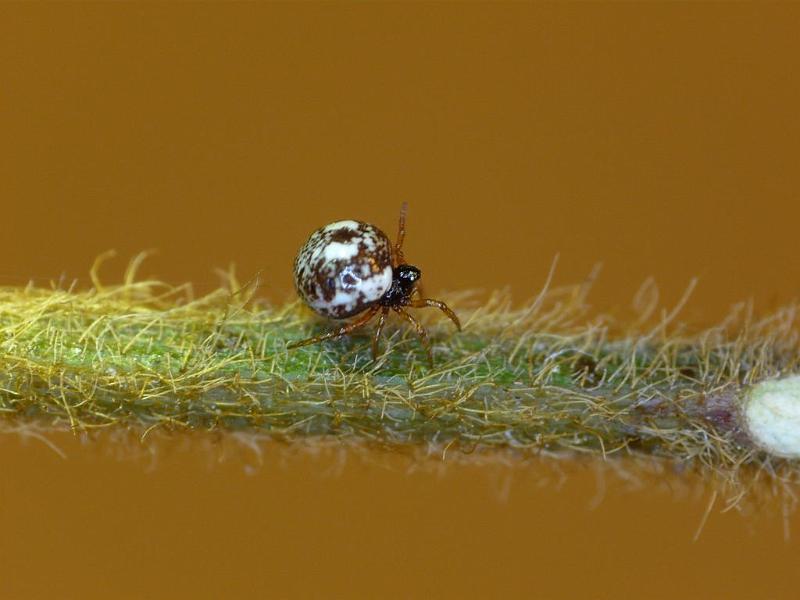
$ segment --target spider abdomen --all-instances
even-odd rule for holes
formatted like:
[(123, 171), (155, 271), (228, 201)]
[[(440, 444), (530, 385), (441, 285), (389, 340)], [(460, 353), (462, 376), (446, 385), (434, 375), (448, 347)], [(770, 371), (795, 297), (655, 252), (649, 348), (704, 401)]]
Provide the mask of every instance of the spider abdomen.
[(295, 284), (299, 294), (314, 311), (323, 316), (335, 319), (342, 319), (358, 314), (378, 302), (391, 286), (393, 277), (392, 262), (392, 246), (387, 236), (377, 227), (361, 221), (345, 220), (329, 224), (313, 232), (298, 253), (294, 265)]

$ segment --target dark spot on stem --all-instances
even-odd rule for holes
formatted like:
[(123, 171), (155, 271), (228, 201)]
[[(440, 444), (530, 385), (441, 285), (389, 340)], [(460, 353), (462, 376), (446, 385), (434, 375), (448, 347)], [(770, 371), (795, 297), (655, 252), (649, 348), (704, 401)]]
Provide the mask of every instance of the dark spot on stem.
[(600, 378), (597, 372), (597, 362), (591, 357), (581, 353), (575, 360), (573, 367), (573, 373), (583, 386), (593, 386), (597, 384)]

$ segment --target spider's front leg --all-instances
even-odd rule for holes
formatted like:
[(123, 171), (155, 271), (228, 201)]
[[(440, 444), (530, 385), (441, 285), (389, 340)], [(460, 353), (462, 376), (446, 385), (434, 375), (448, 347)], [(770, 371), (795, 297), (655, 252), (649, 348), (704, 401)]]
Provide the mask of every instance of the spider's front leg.
[(433, 359), (430, 341), (426, 330), (419, 321), (418, 321), (406, 311), (402, 308), (396, 307), (393, 309), (413, 326), (426, 352), (431, 367), (433, 367)]
[(372, 342), (372, 354), (373, 360), (377, 360), (378, 356), (378, 345), (381, 334), (384, 327), (389, 308), (385, 306), (381, 308), (381, 314), (379, 318), (378, 324), (375, 331)]
[(405, 222), (408, 208), (408, 202), (402, 202), (399, 220), (398, 233), (393, 250), (393, 266), (396, 267), (405, 263), (404, 255), (402, 248), (404, 241), (406, 230)]
[(462, 327), (458, 317), (445, 303), (438, 300), (426, 298), (421, 298), (411, 301), (409, 305), (416, 308), (432, 307), (437, 308), (443, 312), (455, 325), (458, 331), (462, 331)]

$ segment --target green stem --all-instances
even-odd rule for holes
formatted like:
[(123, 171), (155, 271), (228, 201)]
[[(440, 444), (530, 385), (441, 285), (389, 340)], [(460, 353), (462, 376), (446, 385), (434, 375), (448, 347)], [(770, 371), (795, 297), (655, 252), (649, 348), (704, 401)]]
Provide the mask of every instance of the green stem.
[(287, 352), (286, 344), (330, 327), (296, 304), (275, 308), (253, 301), (253, 288), (231, 293), (223, 289), (193, 301), (185, 288), (174, 288), (158, 282), (133, 282), (130, 276), (126, 285), (77, 291), (8, 288), (0, 291), (0, 411), (6, 420), (33, 420), (78, 431), (109, 427), (227, 430), (254, 429), (281, 438), (328, 435), (392, 446), (424, 445), (465, 450), (503, 448), (525, 453), (566, 450), (601, 454), (648, 453), (726, 471), (745, 464), (761, 465), (770, 458), (755, 448), (740, 423), (741, 402), (750, 383), (800, 370), (793, 306), (755, 322), (745, 310), (722, 326), (694, 334), (680, 334), (678, 327), (640, 315), (635, 328), (622, 328), (607, 317), (588, 318), (583, 286), (550, 291), (525, 308), (512, 310), (507, 298), (497, 294), (477, 308), (467, 309), (468, 295), (450, 298), (466, 326), (461, 334), (431, 313), (427, 315), (436, 363), (431, 369), (414, 333), (399, 323), (387, 329), (378, 361), (371, 360), (369, 332)]

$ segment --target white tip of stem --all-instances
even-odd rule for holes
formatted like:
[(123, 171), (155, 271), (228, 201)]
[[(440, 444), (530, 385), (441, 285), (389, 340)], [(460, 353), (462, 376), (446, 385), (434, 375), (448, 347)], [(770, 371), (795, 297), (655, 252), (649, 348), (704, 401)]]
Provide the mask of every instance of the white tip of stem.
[(758, 445), (774, 455), (790, 458), (800, 458), (800, 376), (793, 376), (782, 379), (765, 380), (752, 387), (744, 409), (746, 428), (751, 437)]

